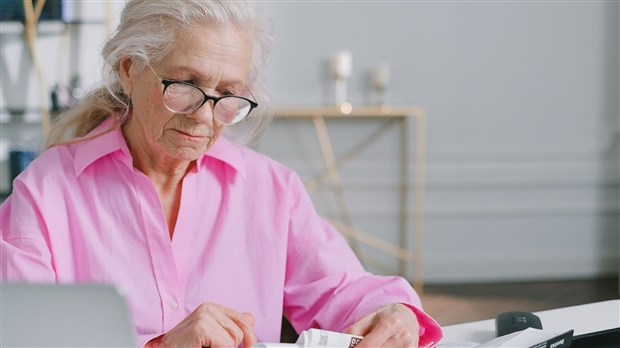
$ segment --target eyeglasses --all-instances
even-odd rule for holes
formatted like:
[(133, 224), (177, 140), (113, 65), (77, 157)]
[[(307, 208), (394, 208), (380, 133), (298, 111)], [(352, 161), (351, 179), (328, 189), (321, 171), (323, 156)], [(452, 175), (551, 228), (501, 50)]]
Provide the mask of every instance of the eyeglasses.
[(207, 95), (197, 86), (187, 82), (174, 80), (162, 79), (148, 63), (150, 69), (161, 82), (164, 86), (163, 95), (163, 102), (165, 106), (169, 111), (181, 114), (191, 114), (197, 110), (210, 100), (213, 101), (212, 107), (213, 117), (222, 124), (231, 125), (237, 124), (247, 117), (253, 109), (257, 107), (258, 103), (244, 97), (229, 95), (218, 97)]

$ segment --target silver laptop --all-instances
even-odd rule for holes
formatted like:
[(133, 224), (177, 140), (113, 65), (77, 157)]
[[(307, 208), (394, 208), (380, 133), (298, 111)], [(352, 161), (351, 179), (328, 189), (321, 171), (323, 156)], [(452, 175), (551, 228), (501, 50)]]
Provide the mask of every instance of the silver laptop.
[(133, 327), (124, 298), (111, 286), (90, 284), (60, 285), (12, 283), (0, 283), (0, 347), (136, 347)]

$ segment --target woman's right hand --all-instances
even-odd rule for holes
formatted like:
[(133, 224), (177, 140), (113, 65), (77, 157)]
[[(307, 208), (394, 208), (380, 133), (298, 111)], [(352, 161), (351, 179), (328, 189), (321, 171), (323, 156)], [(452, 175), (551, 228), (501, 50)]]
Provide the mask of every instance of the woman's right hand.
[(244, 347), (249, 348), (257, 342), (253, 329), (255, 320), (252, 314), (248, 313), (241, 313), (226, 307), (213, 303), (208, 302), (200, 305), (182, 321), (168, 332), (151, 342), (156, 347), (194, 347), (199, 348), (203, 347), (218, 348), (237, 348), (242, 342)]

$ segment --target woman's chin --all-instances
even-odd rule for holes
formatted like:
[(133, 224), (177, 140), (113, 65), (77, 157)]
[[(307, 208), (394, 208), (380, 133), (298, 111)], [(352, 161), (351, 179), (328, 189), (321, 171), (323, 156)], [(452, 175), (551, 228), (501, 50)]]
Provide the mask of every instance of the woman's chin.
[(201, 146), (183, 146), (168, 150), (168, 156), (180, 161), (192, 161), (196, 160), (202, 156), (211, 146), (206, 145)]

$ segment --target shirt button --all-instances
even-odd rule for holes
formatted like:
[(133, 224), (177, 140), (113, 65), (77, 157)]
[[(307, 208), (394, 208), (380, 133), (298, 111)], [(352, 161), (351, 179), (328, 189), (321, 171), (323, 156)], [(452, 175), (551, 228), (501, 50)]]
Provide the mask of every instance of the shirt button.
[(174, 300), (169, 302), (169, 307), (174, 310), (176, 310), (179, 306), (178, 302)]

